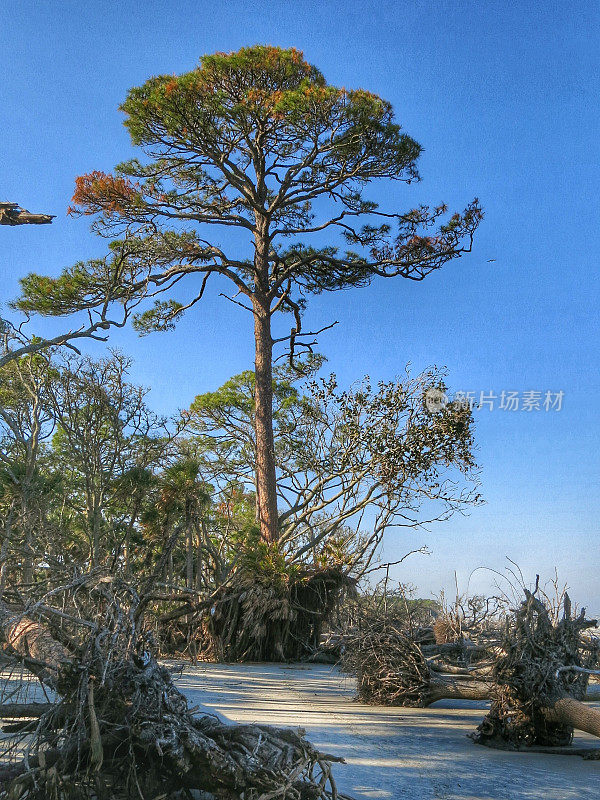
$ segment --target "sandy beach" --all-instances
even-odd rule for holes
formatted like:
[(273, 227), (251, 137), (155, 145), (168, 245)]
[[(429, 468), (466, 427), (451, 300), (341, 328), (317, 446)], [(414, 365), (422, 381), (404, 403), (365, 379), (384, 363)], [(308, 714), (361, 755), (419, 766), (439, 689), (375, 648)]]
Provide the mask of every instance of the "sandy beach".
[[(346, 764), (337, 765), (334, 773), (339, 791), (358, 799), (389, 800), (597, 800), (600, 796), (600, 763), (572, 756), (501, 752), (475, 745), (467, 738), (484, 716), (486, 703), (442, 701), (427, 709), (388, 708), (368, 706), (354, 701), (354, 682), (334, 667), (318, 665), (186, 665), (176, 683), (194, 703), (231, 722), (255, 722), (304, 728), (309, 738), (320, 750), (346, 758)], [(592, 746), (593, 737), (577, 735), (574, 743), (579, 746)]]

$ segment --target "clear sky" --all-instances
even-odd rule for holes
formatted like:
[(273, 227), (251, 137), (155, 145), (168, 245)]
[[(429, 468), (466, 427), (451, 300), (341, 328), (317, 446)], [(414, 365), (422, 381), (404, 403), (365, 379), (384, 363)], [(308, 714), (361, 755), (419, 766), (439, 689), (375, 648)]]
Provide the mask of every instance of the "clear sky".
[[(311, 301), (306, 325), (341, 324), (321, 338), (321, 349), (342, 382), (349, 383), (368, 373), (373, 380), (394, 378), (410, 361), (415, 371), (431, 364), (447, 367), (452, 389), (473, 392), (565, 392), (561, 411), (510, 412), (498, 409), (477, 411), (478, 456), (486, 505), (425, 532), (389, 535), (385, 551), (390, 559), (426, 542), (433, 555), (408, 561), (395, 573), (428, 593), (453, 586), (454, 569), (464, 590), (471, 570), (481, 565), (502, 569), (506, 555), (518, 562), (527, 576), (549, 576), (555, 566), (571, 586), (574, 599), (600, 613), (598, 526), (600, 517), (599, 444), (600, 365), (598, 316), (600, 69), (600, 4), (596, 2), (445, 1), (273, 0), (103, 0), (53, 3), (37, 1), (0, 5), (0, 198), (17, 202), (32, 211), (57, 214), (51, 226), (0, 229), (0, 301), (16, 297), (19, 278), (30, 270), (52, 274), (77, 260), (103, 254), (105, 243), (89, 234), (87, 221), (65, 217), (76, 175), (96, 169), (108, 170), (133, 154), (118, 106), (128, 89), (154, 74), (188, 72), (202, 54), (259, 43), (301, 48), (333, 84), (369, 89), (390, 100), (404, 129), (424, 146), (420, 185), (378, 191), (386, 207), (405, 210), (420, 202), (446, 202), (458, 210), (477, 195), (487, 212), (472, 254), (417, 284), (399, 279), (377, 282), (369, 288), (327, 295)], [(165, 413), (187, 406), (196, 394), (218, 387), (226, 378), (252, 365), (251, 319), (213, 292), (173, 332), (140, 339), (130, 330), (111, 335), (111, 342), (135, 358), (134, 379), (151, 387), (153, 407)], [(491, 575), (478, 571), (469, 588), (487, 589)], [(64, 329), (64, 320), (37, 329)]]

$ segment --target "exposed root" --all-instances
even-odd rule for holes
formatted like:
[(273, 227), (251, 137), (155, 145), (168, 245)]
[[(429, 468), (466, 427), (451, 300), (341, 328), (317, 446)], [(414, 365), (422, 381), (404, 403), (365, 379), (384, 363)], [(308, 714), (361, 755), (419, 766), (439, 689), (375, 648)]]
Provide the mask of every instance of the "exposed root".
[(443, 644), (454, 643), (461, 640), (462, 634), (462, 630), (459, 619), (454, 615), (446, 613), (437, 617), (433, 624), (433, 632), (436, 644)]
[(232, 583), (224, 587), (215, 597), (202, 622), (205, 636), (205, 648), (216, 660), (233, 662), (240, 661), (275, 661), (298, 660), (309, 656), (318, 650), (324, 622), (330, 615), (342, 595), (354, 586), (352, 579), (339, 569), (327, 569), (295, 575), (261, 576), (241, 571)]
[(390, 621), (381, 619), (377, 622), (372, 621), (364, 622), (346, 644), (342, 665), (347, 672), (355, 673), (357, 677), (358, 696), (362, 701), (373, 704), (412, 707), (425, 707), (439, 699), (488, 699), (490, 687), (483, 679), (474, 679), (466, 669), (457, 669), (456, 674), (442, 674), (432, 668), (426, 659), (420, 646)]
[[(71, 624), (57, 615), (51, 634), (71, 642), (70, 660), (65, 662), (63, 648), (55, 648), (61, 659), (45, 666), (57, 676), (55, 686), (59, 699), (49, 705), (30, 705), (26, 712), (34, 719), (21, 735), (26, 757), (0, 766), (0, 799), (106, 800), (114, 798), (136, 798), (140, 800), (201, 797), (222, 800), (305, 800), (337, 796), (330, 765), (340, 759), (318, 753), (301, 732), (258, 725), (227, 725), (211, 715), (195, 717), (165, 667), (159, 665), (150, 653), (151, 643), (136, 621), (137, 598), (132, 590), (116, 579), (97, 575), (64, 590), (61, 607), (96, 608), (94, 628)], [(35, 619), (35, 607), (28, 610), (28, 619)], [(12, 718), (18, 713), (11, 707)]]
[(574, 727), (600, 734), (600, 711), (587, 708), (580, 702), (585, 696), (588, 677), (584, 671), (564, 669), (570, 667), (594, 667), (598, 661), (598, 653), (594, 650), (584, 650), (581, 645), (581, 631), (596, 624), (596, 620), (586, 621), (584, 611), (576, 618), (572, 618), (569, 597), (565, 596), (563, 618), (553, 625), (547, 609), (535, 594), (526, 590), (526, 599), (507, 624), (504, 646), (504, 655), (499, 658), (493, 671), (493, 677), (496, 687), (490, 711), (472, 738), (479, 743), (504, 748), (517, 749), (534, 745), (555, 747), (568, 745), (572, 741)]

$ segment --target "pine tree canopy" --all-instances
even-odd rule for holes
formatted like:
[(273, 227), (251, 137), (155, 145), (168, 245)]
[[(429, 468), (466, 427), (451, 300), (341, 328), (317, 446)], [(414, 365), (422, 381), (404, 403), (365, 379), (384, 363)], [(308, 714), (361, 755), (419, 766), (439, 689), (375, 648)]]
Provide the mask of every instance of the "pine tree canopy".
[[(69, 267), (57, 280), (29, 274), (24, 280), (20, 308), (47, 314), (63, 314), (104, 303), (107, 298), (131, 304), (169, 291), (185, 276), (196, 272), (205, 278), (190, 297), (159, 299), (136, 319), (140, 331), (170, 328), (181, 314), (200, 299), (211, 274), (227, 276), (243, 296), (259, 295), (265, 309), (293, 311), (298, 325), (308, 294), (368, 284), (375, 276), (402, 276), (416, 281), (469, 249), (482, 212), (476, 199), (462, 212), (447, 217), (445, 206), (420, 206), (407, 212), (383, 211), (363, 193), (372, 180), (384, 179), (409, 183), (420, 179), (416, 166), (422, 148), (396, 124), (391, 104), (370, 92), (330, 86), (317, 68), (307, 62), (299, 50), (258, 46), (203, 57), (198, 68), (179, 76), (158, 76), (131, 90), (121, 108), (133, 142), (141, 148), (144, 157), (120, 164), (112, 175), (97, 171), (78, 177), (71, 213), (96, 216), (95, 229), (114, 240), (108, 258)], [(247, 232), (251, 245), (247, 252), (226, 252), (207, 226), (232, 227)], [(324, 231), (342, 233), (323, 245)]]

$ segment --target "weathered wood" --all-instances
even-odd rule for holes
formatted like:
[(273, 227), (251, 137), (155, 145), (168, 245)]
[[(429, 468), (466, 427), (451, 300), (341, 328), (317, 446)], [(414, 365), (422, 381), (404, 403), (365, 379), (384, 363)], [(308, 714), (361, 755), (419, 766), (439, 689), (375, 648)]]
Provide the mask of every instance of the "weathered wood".
[(6, 703), (0, 704), (0, 719), (25, 718), (34, 718), (38, 717), (55, 707), (52, 703), (47, 703), (34, 702), (30, 703)]
[(577, 700), (567, 696), (558, 700), (553, 707), (544, 709), (544, 714), (549, 722), (570, 726), (576, 730), (588, 733), (595, 736), (600, 737), (600, 709), (592, 708)]
[[(256, 800), (318, 800), (335, 796), (335, 785), (330, 775), (331, 763), (339, 758), (321, 754), (307, 742), (303, 733), (257, 725), (228, 725), (213, 716), (194, 716), (184, 696), (174, 685), (169, 670), (157, 663), (147, 649), (143, 626), (134, 611), (140, 602), (136, 592), (117, 578), (98, 571), (97, 577), (82, 576), (73, 585), (76, 604), (64, 588), (64, 612), (41, 602), (20, 616), (0, 604), (0, 632), (10, 649), (29, 666), (36, 658), (47, 656), (39, 671), (42, 681), (56, 689), (57, 704), (5, 707), (5, 714), (25, 720), (24, 712), (42, 712), (30, 722), (18, 722), (11, 729), (33, 734), (28, 758), (16, 764), (0, 765), (0, 798), (21, 797), (35, 787), (36, 797), (189, 797), (187, 789), (237, 800), (250, 797)], [(42, 615), (53, 615), (61, 623), (61, 637), (65, 642), (78, 637), (77, 656), (53, 638)], [(97, 624), (81, 625), (82, 609), (87, 609)], [(55, 775), (60, 778), (59, 788), (53, 783)], [(62, 626), (71, 626), (63, 638)]]
[(42, 214), (35, 214), (30, 212), (14, 203), (0, 202), (0, 225), (13, 226), (27, 224), (50, 224), (54, 218), (54, 215)]
[(429, 689), (427, 700), (423, 705), (427, 706), (439, 700), (446, 699), (477, 700), (486, 700), (490, 699), (491, 688), (489, 683), (481, 680), (469, 679), (465, 679), (461, 676), (432, 673), (428, 689)]
[(472, 738), (479, 743), (494, 747), (521, 749), (533, 746), (562, 746), (571, 744), (574, 729), (600, 736), (600, 710), (584, 705), (589, 672), (594, 671), (598, 663), (598, 652), (594, 650), (583, 651), (581, 632), (596, 625), (596, 621), (586, 619), (584, 610), (576, 617), (571, 616), (571, 602), (565, 594), (562, 618), (555, 613), (551, 616), (543, 601), (537, 596), (535, 592), (525, 591), (525, 600), (507, 622), (504, 645), (504, 654), (496, 662), (493, 675), (495, 687), (490, 710)]
[(52, 689), (56, 689), (58, 676), (61, 667), (71, 662), (72, 657), (65, 647), (50, 634), (46, 625), (25, 615), (19, 615), (8, 609), (4, 603), (0, 602), (0, 638), (4, 643), (7, 649), (28, 660), (28, 668), (44, 683)]

